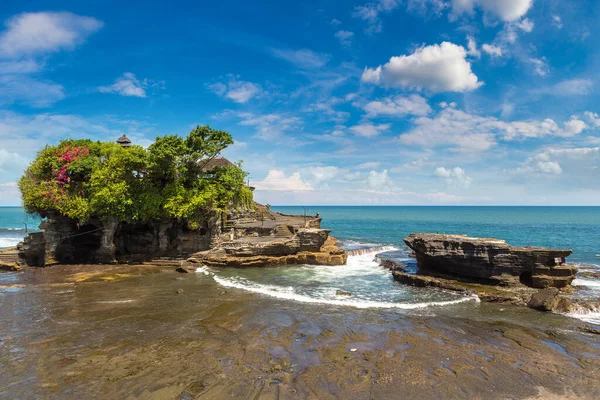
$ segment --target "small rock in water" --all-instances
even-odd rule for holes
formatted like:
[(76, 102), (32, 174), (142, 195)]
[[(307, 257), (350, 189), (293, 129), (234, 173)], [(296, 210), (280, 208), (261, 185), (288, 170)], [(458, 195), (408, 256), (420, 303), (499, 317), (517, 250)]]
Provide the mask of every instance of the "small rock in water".
[(336, 295), (339, 296), (352, 296), (352, 293), (342, 290), (336, 290)]
[(559, 289), (552, 287), (541, 289), (532, 295), (527, 305), (529, 307), (540, 311), (561, 312), (568, 312), (571, 306), (569, 299), (560, 295)]
[(351, 348), (350, 350), (351, 352), (355, 352), (358, 350), (355, 348)]
[(179, 294), (183, 293), (185, 291), (182, 289), (177, 289), (176, 293)]
[(177, 272), (182, 273), (189, 273), (189, 272), (186, 268), (180, 267), (179, 266), (176, 270)]
[(222, 296), (227, 294), (227, 292), (225, 291), (223, 291), (219, 293), (219, 296)]

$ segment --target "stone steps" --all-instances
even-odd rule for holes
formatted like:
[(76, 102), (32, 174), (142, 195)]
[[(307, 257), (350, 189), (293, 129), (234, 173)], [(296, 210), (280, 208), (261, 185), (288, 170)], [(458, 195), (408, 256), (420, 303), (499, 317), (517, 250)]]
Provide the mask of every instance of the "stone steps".
[(277, 225), (275, 231), (275, 237), (290, 237), (294, 235), (294, 234), (287, 225)]

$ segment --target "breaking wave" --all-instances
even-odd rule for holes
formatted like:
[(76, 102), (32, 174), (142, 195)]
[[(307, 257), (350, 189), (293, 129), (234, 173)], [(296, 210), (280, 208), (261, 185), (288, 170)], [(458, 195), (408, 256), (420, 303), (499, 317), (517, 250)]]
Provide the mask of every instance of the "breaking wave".
[(370, 254), (376, 254), (384, 252), (392, 251), (396, 251), (400, 249), (393, 246), (385, 245), (381, 245), (379, 246), (359, 248), (347, 250), (348, 256), (356, 256)]
[[(227, 287), (231, 287), (282, 299), (291, 300), (306, 303), (326, 304), (340, 306), (348, 306), (358, 308), (393, 308), (409, 310), (435, 306), (442, 306), (462, 303), (470, 301), (479, 301), (478, 296), (473, 296), (463, 297), (457, 300), (424, 302), (418, 303), (399, 303), (376, 301), (371, 301), (362, 299), (352, 298), (341, 300), (313, 297), (296, 293), (293, 287), (281, 287), (272, 285), (260, 284), (254, 283), (242, 278), (232, 279), (226, 279), (213, 275), (214, 280), (223, 286)], [(329, 295), (336, 296), (333, 290)]]
[[(361, 309), (378, 308), (410, 310), (451, 305), (468, 302), (480, 302), (476, 295), (466, 296), (453, 293), (446, 293), (433, 289), (417, 289), (394, 284), (389, 271), (381, 267), (375, 256), (382, 252), (399, 251), (395, 246), (377, 246), (361, 249), (360, 253), (351, 254), (345, 266), (291, 266), (284, 268), (278, 268), (231, 270), (215, 270), (204, 266), (197, 268), (196, 272), (212, 277), (217, 283), (225, 287), (234, 288), (281, 299), (307, 303), (352, 307)], [(336, 295), (337, 289), (351, 292), (353, 296), (345, 297)]]
[(18, 246), (16, 245), (24, 239), (22, 238), (14, 238), (0, 237), (0, 249), (12, 248)]

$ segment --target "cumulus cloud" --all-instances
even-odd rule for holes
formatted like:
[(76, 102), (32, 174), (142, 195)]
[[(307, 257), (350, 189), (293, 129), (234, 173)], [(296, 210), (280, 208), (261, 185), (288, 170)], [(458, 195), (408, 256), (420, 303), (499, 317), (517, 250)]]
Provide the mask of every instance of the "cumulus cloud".
[(599, 186), (596, 178), (600, 164), (600, 147), (585, 147), (583, 148), (548, 148), (527, 158), (522, 166), (513, 171), (515, 174), (529, 176), (546, 176), (553, 177), (562, 176), (568, 183), (573, 185), (584, 184), (586, 188), (590, 186)]
[(354, 35), (354, 33), (350, 31), (342, 30), (340, 30), (336, 32), (334, 36), (339, 39), (340, 43), (344, 46), (350, 46)]
[(392, 181), (388, 175), (388, 170), (384, 170), (380, 172), (374, 170), (370, 171), (365, 183), (368, 188), (375, 191), (388, 191), (392, 189), (394, 185)]
[(387, 87), (408, 89), (425, 90), (433, 92), (465, 92), (475, 90), (483, 84), (471, 70), (471, 64), (466, 60), (467, 52), (464, 47), (448, 42), (443, 42), (442, 44), (421, 47), (411, 54), (392, 57), (389, 62), (376, 68), (366, 68), (362, 75), (361, 81)]
[(519, 19), (525, 15), (531, 7), (533, 3), (533, 0), (452, 0), (452, 15), (455, 17), (465, 13), (472, 15), (475, 8), (481, 8), (486, 15), (491, 15), (503, 21), (514, 21)]
[(363, 110), (367, 113), (368, 118), (381, 116), (402, 117), (409, 115), (422, 116), (427, 115), (432, 111), (425, 98), (416, 94), (404, 97), (400, 95), (392, 97), (389, 97), (369, 102), (363, 106)]
[(575, 116), (562, 125), (549, 118), (541, 120), (511, 121), (513, 122), (502, 121), (494, 117), (485, 117), (465, 112), (452, 107), (447, 107), (433, 117), (419, 117), (414, 120), (415, 126), (410, 130), (399, 137), (399, 141), (404, 144), (430, 148), (435, 147), (449, 147), (454, 150), (465, 152), (475, 152), (484, 151), (496, 144), (498, 140), (510, 141), (548, 136), (569, 137), (577, 135), (587, 128), (586, 124)]
[(364, 122), (360, 124), (352, 127), (351, 126), (350, 131), (354, 133), (355, 135), (363, 137), (374, 137), (388, 130), (391, 126), (391, 124), (379, 124), (377, 125), (370, 122)]
[(456, 167), (452, 169), (447, 169), (444, 167), (438, 167), (434, 172), (434, 176), (440, 178), (444, 178), (447, 184), (451, 186), (459, 187), (463, 188), (467, 188), (471, 185), (472, 179), (466, 174), (465, 170), (459, 167)]
[(251, 82), (239, 80), (239, 76), (229, 75), (222, 81), (207, 85), (208, 88), (216, 94), (220, 96), (241, 104), (247, 103), (250, 99), (261, 97), (264, 93), (260, 85)]
[(146, 97), (147, 94), (146, 90), (151, 87), (154, 88), (164, 88), (164, 82), (157, 82), (146, 79), (142, 81), (136, 78), (135, 74), (126, 71), (121, 77), (117, 78), (112, 85), (98, 87), (98, 91), (102, 93), (109, 93), (118, 94), (122, 96), (139, 97)]
[(256, 190), (283, 191), (309, 191), (313, 190), (313, 187), (302, 179), (299, 172), (295, 172), (288, 176), (281, 170), (270, 170), (267, 175), (262, 181), (254, 182)]
[(291, 50), (289, 49), (272, 49), (272, 54), (276, 57), (287, 61), (302, 69), (311, 69), (320, 68), (327, 64), (331, 57), (328, 54), (318, 53), (308, 49)]
[(482, 50), (487, 54), (493, 57), (500, 57), (504, 54), (503, 53), (501, 48), (494, 45), (487, 44), (483, 44), (482, 46)]
[(103, 26), (102, 22), (92, 17), (80, 16), (67, 12), (36, 12), (32, 13), (23, 13), (8, 19), (5, 23), (5, 29), (0, 35), (0, 55), (7, 57), (16, 57), (55, 52), (65, 49), (69, 50), (84, 42), (87, 37), (98, 30)]

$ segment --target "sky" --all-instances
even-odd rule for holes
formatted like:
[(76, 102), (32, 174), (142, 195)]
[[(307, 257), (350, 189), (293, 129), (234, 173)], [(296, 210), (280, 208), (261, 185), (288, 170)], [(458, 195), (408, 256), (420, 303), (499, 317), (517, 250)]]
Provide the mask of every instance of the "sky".
[(149, 146), (158, 135), (177, 134), (184, 136), (198, 123), (230, 132), (236, 142), (222, 154), (232, 161), (243, 160), (257, 201), (274, 205), (600, 205), (600, 41), (600, 2), (593, 0), (316, 0), (299, 2), (222, 0), (218, 2), (197, 1), (5, 0), (0, 4), (0, 205), (20, 205), (17, 181), (40, 148), (69, 137), (112, 141), (126, 133), (135, 144)]

